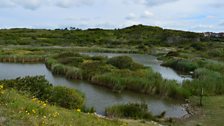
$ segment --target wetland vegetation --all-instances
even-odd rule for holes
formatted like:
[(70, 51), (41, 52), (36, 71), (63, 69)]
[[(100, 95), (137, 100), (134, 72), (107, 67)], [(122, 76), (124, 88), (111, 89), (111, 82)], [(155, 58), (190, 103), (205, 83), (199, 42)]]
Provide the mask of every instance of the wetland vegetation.
[[(187, 32), (163, 29), (156, 27), (151, 27), (139, 25), (122, 29), (112, 30), (93, 29), (83, 30), (48, 30), (20, 29), (0, 30), (0, 62), (19, 63), (44, 63), (49, 70), (55, 75), (59, 75), (71, 80), (78, 80), (87, 81), (91, 84), (104, 87), (108, 90), (118, 93), (129, 91), (148, 95), (161, 98), (178, 100), (182, 102), (189, 101), (188, 104), (199, 109), (202, 113), (196, 113), (191, 117), (194, 119), (183, 122), (177, 119), (177, 122), (167, 122), (161, 121), (160, 124), (179, 125), (196, 125), (221, 124), (220, 116), (224, 113), (221, 109), (224, 103), (218, 101), (224, 98), (224, 47), (223, 38), (215, 39), (212, 37), (205, 37), (200, 33)], [(3, 113), (2, 122), (1, 123), (9, 125), (14, 124), (10, 120), (16, 121), (20, 120), (23, 125), (33, 125), (46, 123), (52, 125), (69, 124), (71, 122), (78, 125), (87, 125), (93, 122), (97, 125), (122, 125), (124, 121), (110, 120), (98, 117), (87, 113), (96, 111), (92, 108), (89, 108), (84, 106), (85, 94), (75, 89), (59, 86), (53, 86), (42, 76), (28, 77), (0, 81), (1, 87), (0, 109)], [(163, 78), (160, 73), (155, 72), (152, 68), (135, 61), (132, 57), (124, 55), (112, 57), (100, 56), (91, 56), (81, 53), (86, 52), (141, 53), (155, 55), (163, 63), (160, 65), (172, 68), (179, 73), (192, 76), (192, 80), (186, 80), (180, 83), (175, 80), (171, 80)], [(154, 120), (158, 121), (155, 116), (150, 113), (150, 108), (143, 104), (129, 103), (108, 106), (105, 112), (108, 117)], [(204, 95), (203, 105), (201, 108), (197, 107), (200, 95)], [(193, 118), (199, 114), (204, 114), (205, 116), (199, 119)], [(209, 102), (212, 101), (221, 108), (215, 107)], [(32, 98), (38, 99), (40, 103), (33, 102)], [(209, 111), (213, 111), (214, 116), (208, 115)], [(24, 108), (22, 107), (26, 102), (27, 104)], [(46, 118), (53, 120), (49, 122)], [(54, 119), (55, 114), (58, 119)], [(216, 122), (212, 121), (216, 117)], [(67, 117), (64, 121), (63, 116)], [(83, 121), (85, 117), (87, 121)], [(57, 109), (57, 114), (54, 113)], [(61, 118), (58, 115), (63, 115)]]

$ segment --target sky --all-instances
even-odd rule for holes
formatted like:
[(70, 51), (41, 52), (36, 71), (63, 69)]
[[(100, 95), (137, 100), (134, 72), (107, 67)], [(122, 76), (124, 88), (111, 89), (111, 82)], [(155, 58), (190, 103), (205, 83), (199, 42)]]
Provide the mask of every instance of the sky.
[(142, 24), (144, 25), (159, 26), (163, 28), (200, 32), (204, 32), (208, 31), (215, 32), (224, 32), (224, 0), (0, 0), (0, 28), (45, 28), (50, 29), (70, 27), (70, 26), (83, 29), (90, 28), (101, 28), (108, 29), (121, 28), (133, 25)]

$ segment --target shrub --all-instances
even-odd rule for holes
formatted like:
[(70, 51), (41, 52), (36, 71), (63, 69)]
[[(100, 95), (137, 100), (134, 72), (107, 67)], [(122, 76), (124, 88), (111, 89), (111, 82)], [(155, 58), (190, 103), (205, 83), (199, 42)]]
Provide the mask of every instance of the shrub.
[(125, 118), (142, 119), (149, 119), (149, 120), (153, 119), (153, 117), (149, 111), (148, 108), (147, 104), (130, 103), (129, 104), (117, 105), (115, 105), (111, 107), (106, 108), (105, 112), (107, 116), (112, 117), (121, 118)]
[(120, 69), (129, 69), (134, 70), (139, 69), (144, 67), (140, 64), (136, 63), (132, 60), (133, 59), (127, 56), (118, 56), (116, 57), (110, 58), (107, 63), (112, 65)]
[(166, 56), (170, 57), (169, 56), (171, 57), (172, 56), (176, 57), (180, 55), (178, 51), (171, 51), (169, 52), (168, 52)]
[(58, 59), (58, 62), (65, 65), (76, 66), (77, 67), (78, 66), (84, 61), (82, 57), (66, 57)]
[(191, 44), (191, 46), (192, 47), (197, 50), (204, 50), (205, 46), (203, 43), (195, 43)]
[(175, 82), (171, 81), (166, 81), (168, 96), (174, 99), (185, 99), (190, 98), (188, 97), (192, 95), (190, 91), (184, 88)]
[(183, 72), (188, 72), (193, 71), (198, 68), (198, 64), (196, 62), (184, 59), (172, 59), (170, 60), (169, 60), (162, 64), (164, 66), (170, 67), (176, 70)]
[(183, 86), (189, 90), (195, 95), (200, 95), (200, 91), (202, 87), (204, 90), (204, 94), (207, 95), (211, 95), (224, 94), (224, 79), (223, 75), (218, 72), (213, 71), (205, 68), (200, 68), (195, 71), (195, 76), (194, 74), (195, 79), (191, 81), (185, 81)]
[(46, 62), (45, 63), (47, 68), (51, 69), (51, 67), (52, 65), (57, 63), (57, 61), (56, 60), (51, 58), (47, 58)]
[(103, 74), (107, 72), (109, 72), (114, 68), (110, 66), (112, 65), (108, 65), (102, 62), (98, 61), (90, 61), (88, 62), (84, 62), (81, 66), (83, 78), (87, 80), (91, 80), (93, 76), (97, 75), (98, 74)]
[(217, 49), (209, 50), (208, 55), (212, 57), (224, 57), (224, 49), (223, 48), (219, 48)]
[(73, 67), (66, 67), (66, 75), (65, 76), (70, 79), (77, 79), (81, 80), (83, 77), (82, 76), (82, 72), (79, 68)]
[(13, 88), (21, 92), (29, 93), (31, 95), (35, 97), (44, 101), (46, 100), (50, 102), (49, 103), (61, 106), (62, 107), (70, 109), (83, 107), (84, 101), (84, 95), (81, 93), (75, 90), (64, 87), (54, 87), (43, 77), (45, 76), (38, 76), (34, 77), (30, 77), (18, 78), (14, 80), (8, 80), (0, 81), (0, 83), (2, 83), (8, 88)]
[(66, 72), (66, 67), (64, 65), (60, 64), (56, 63), (58, 64), (53, 64), (51, 67), (52, 72), (55, 74), (64, 75)]
[(58, 105), (62, 107), (72, 109), (77, 108), (81, 108), (83, 106), (84, 102), (84, 95), (77, 91), (76, 90), (63, 87), (57, 86), (58, 87), (53, 87), (53, 88), (50, 95), (49, 100), (48, 98), (49, 102), (50, 102), (56, 105)]
[(104, 61), (108, 60), (107, 59), (107, 57), (103, 56), (94, 56), (90, 58), (93, 60)]
[(50, 92), (52, 85), (46, 80), (45, 80), (44, 76), (39, 76), (35, 77), (30, 77), (18, 78), (14, 80), (10, 80), (3, 82), (5, 83), (7, 87), (12, 88), (14, 88), (20, 91), (24, 91), (30, 93), (32, 95), (41, 99), (46, 99), (50, 96)]
[(72, 52), (64, 52), (60, 53), (57, 55), (53, 57), (58, 59), (59, 58), (72, 57), (81, 57), (81, 54)]

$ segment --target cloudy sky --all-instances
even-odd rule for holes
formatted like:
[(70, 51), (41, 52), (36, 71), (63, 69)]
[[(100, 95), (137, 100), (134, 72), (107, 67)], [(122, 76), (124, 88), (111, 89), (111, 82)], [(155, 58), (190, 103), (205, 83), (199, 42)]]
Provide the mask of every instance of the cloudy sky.
[(24, 27), (31, 28), (61, 28), (71, 26), (85, 29), (86, 28), (92, 28), (96, 27), (105, 28), (120, 28), (136, 24), (153, 25), (159, 26), (165, 28), (185, 30), (201, 32), (202, 31), (210, 31), (219, 32), (224, 31), (224, 0), (0, 0), (0, 28)]

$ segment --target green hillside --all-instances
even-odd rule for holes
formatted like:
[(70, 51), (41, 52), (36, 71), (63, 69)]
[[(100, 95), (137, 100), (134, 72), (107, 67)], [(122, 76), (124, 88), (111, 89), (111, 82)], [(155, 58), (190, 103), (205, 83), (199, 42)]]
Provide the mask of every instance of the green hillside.
[(202, 34), (190, 32), (181, 31), (173, 30), (163, 29), (159, 27), (151, 26), (137, 25), (121, 29), (108, 30), (98, 29), (90, 29), (84, 30), (76, 29), (72, 30), (64, 29), (49, 30), (41, 29), (17, 29), (19, 28), (11, 29), (7, 29), (9, 30), (4, 29), (0, 30), (0, 45), (6, 44), (25, 45), (42, 45), (40, 46), (46, 45), (50, 46), (55, 45), (65, 45), (63, 46), (76, 45), (82, 46), (89, 45), (87, 46), (96, 45), (103, 45), (108, 47), (126, 45), (149, 45), (173, 43), (182, 42), (195, 42), (203, 40)]

